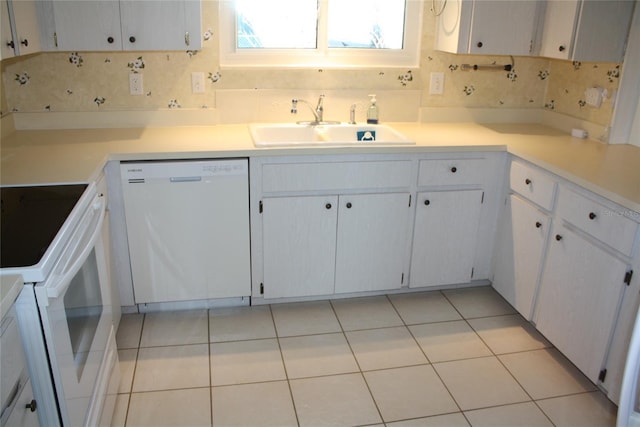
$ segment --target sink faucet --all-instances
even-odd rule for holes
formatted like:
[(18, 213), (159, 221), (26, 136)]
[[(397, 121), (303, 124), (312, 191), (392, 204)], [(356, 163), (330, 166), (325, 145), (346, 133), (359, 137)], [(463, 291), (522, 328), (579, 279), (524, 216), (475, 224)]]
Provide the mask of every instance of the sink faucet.
[(299, 102), (303, 103), (309, 107), (314, 115), (314, 121), (310, 124), (319, 124), (323, 122), (323, 114), (324, 110), (323, 103), (325, 95), (320, 95), (315, 110), (313, 107), (308, 101), (301, 99), (294, 98), (292, 101), (291, 114), (297, 114), (297, 106)]

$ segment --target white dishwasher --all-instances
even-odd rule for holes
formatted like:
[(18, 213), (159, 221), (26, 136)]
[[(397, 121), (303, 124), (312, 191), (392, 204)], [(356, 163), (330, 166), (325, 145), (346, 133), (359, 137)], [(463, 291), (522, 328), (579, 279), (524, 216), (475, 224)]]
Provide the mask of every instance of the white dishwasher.
[(121, 162), (121, 173), (135, 300), (139, 304), (245, 297), (251, 294), (250, 273), (248, 159)]

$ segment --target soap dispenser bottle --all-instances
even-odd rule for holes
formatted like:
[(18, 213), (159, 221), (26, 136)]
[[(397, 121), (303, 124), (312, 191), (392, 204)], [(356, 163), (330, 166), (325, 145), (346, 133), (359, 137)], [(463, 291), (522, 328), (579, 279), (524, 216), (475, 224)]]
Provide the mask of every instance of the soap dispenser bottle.
[(379, 120), (379, 109), (377, 105), (376, 94), (372, 94), (368, 96), (371, 97), (370, 104), (367, 110), (367, 123), (370, 124), (378, 124)]

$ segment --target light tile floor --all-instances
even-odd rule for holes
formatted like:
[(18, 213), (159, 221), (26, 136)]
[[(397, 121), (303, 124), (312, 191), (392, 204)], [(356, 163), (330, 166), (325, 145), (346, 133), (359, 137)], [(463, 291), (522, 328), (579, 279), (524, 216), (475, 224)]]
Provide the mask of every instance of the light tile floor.
[(491, 288), (490, 286), (466, 289), (263, 306), (125, 315), (117, 335), (122, 377), (113, 422), (113, 426), (323, 426), (327, 425), (448, 426), (614, 426), (616, 407), (570, 363), (526, 322)]

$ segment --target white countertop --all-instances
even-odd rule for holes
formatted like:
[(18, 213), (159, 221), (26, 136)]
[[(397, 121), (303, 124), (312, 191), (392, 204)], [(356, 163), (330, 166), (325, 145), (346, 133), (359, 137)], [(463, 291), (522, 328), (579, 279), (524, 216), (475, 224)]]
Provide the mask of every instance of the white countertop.
[(333, 147), (255, 148), (246, 125), (193, 126), (116, 129), (88, 129), (16, 131), (3, 138), (0, 145), (0, 184), (5, 185), (81, 182), (89, 181), (98, 176), (106, 160), (181, 159), (189, 158), (246, 157), (271, 155), (374, 154), (467, 151), (507, 151), (544, 168), (636, 212), (640, 212), (640, 148), (629, 145), (610, 145), (571, 137), (565, 133), (543, 125), (529, 124), (422, 123), (390, 123), (390, 125), (416, 142), (415, 146), (357, 146)]

